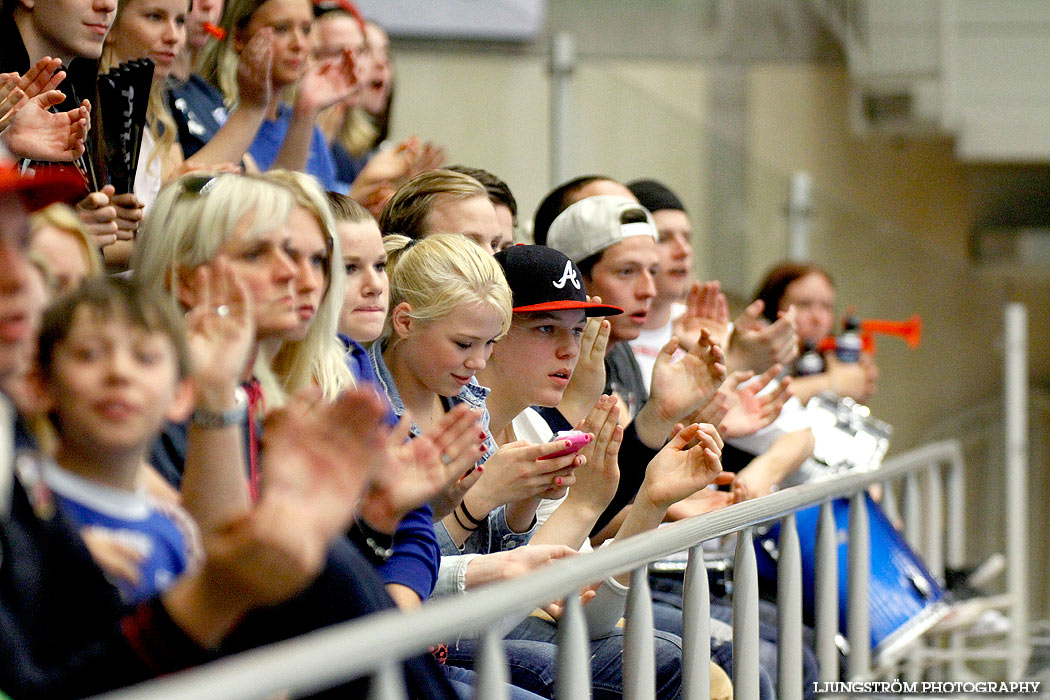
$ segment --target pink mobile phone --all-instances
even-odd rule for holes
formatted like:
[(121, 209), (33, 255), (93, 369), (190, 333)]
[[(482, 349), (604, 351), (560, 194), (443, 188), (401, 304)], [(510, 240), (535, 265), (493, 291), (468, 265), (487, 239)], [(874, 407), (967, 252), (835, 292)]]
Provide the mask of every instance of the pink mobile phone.
[(571, 443), (570, 446), (564, 449), (540, 458), (542, 460), (550, 459), (574, 453), (580, 450), (592, 440), (592, 436), (588, 433), (581, 431), (573, 430), (557, 432), (549, 442), (555, 442), (563, 440), (567, 440)]

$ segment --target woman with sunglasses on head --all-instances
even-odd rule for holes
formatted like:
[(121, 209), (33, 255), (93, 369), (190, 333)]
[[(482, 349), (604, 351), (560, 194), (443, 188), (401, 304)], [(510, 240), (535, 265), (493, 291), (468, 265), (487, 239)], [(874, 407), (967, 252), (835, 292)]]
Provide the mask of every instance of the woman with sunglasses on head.
[[(294, 305), (300, 320), (299, 326), (287, 336), (273, 358), (272, 368), (283, 389), (290, 394), (312, 384), (320, 388), (323, 396), (331, 401), (350, 385), (374, 383), (370, 362), (365, 375), (336, 334), (346, 278), (341, 245), (327, 200), (312, 177), (288, 171), (271, 171), (263, 177), (288, 189), (296, 202), (288, 221), (291, 231), (288, 252), (296, 269)], [(437, 453), (430, 456), (416, 454), (420, 444), (401, 447), (398, 462), (400, 469), (376, 479), (360, 507), (360, 515), (351, 535), (367, 555), (373, 558), (394, 600), (403, 607), (417, 606), (430, 595), (436, 581), (440, 556), (432, 522), (432, 511), (424, 501), (446, 483), (433, 474), (453, 471), (438, 461)], [(465, 466), (480, 456), (475, 419), (462, 409), (449, 416), (426, 435), (426, 440), (440, 446), (444, 454), (463, 458)], [(387, 420), (392, 427), (398, 421), (390, 412)]]
[[(314, 392), (312, 400), (359, 394), (352, 380), (339, 352), (331, 353), (338, 305), (327, 305), (323, 292), (313, 315), (304, 312), (318, 285), (339, 298), (342, 276), (328, 269), (326, 233), (305, 204), (324, 203), (316, 189), (312, 199), (284, 184), (245, 174), (186, 175), (163, 189), (147, 222), (134, 261), (135, 275), (151, 286), (163, 288), (183, 305), (198, 304), (203, 293), (215, 316), (233, 321), (225, 330), (229, 353), (214, 360), (216, 386), (205, 390), (225, 396), (246, 394), (203, 426), (191, 421), (188, 427), (166, 431), (166, 459), (191, 513), (205, 526), (257, 499), (267, 487), (267, 477), (259, 468), (262, 411), (290, 402), (300, 403), (288, 390)], [(262, 618), (242, 626), (228, 643), (234, 646), (255, 646), (262, 637), (294, 634), (393, 605), (383, 583), (359, 548), (343, 537), (333, 543), (323, 579), (282, 612), (281, 627), (262, 627)], [(417, 697), (451, 697), (431, 659), (421, 657), (408, 663), (408, 683)], [(201, 445), (222, 456), (221, 468), (205, 469), (192, 448)], [(394, 450), (401, 441), (392, 434), (381, 448), (390, 466), (402, 456)], [(273, 369), (274, 358), (290, 347), (290, 369)], [(310, 237), (293, 241), (293, 226), (308, 230), (320, 244), (309, 249)], [(301, 359), (307, 370), (295, 372)], [(317, 282), (328, 275), (335, 283)]]

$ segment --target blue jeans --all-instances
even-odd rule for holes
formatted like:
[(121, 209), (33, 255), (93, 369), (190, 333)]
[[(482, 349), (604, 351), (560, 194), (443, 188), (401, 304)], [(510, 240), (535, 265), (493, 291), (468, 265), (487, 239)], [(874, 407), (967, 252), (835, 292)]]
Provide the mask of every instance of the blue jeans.
[[(548, 699), (554, 699), (557, 626), (537, 617), (529, 617), (512, 630), (503, 640), (512, 684)], [(592, 692), (594, 700), (621, 700), (623, 687), (622, 672), (623, 630), (618, 629), (591, 641), (591, 662)], [(678, 700), (681, 692), (681, 640), (678, 636), (657, 630), (654, 634), (657, 695), (658, 700)], [(464, 639), (449, 645), (446, 663), (472, 669), (477, 641)]]
[[(777, 609), (775, 604), (763, 599), (759, 599), (760, 665), (769, 671), (771, 677), (776, 678), (777, 660), (776, 648), (778, 643), (777, 622)], [(816, 656), (809, 644), (803, 641), (802, 648), (803, 674), (803, 697), (807, 700), (813, 700), (815, 684), (819, 677), (819, 670)], [(713, 618), (720, 619), (731, 624), (732, 620), (732, 600), (728, 599), (712, 600), (711, 613)], [(806, 632), (804, 627), (803, 636), (805, 641)]]
[[(681, 636), (683, 627), (681, 600), (679, 596), (676, 602), (673, 594), (660, 591), (653, 591), (654, 605), (653, 603), (654, 625), (657, 629)], [(776, 646), (760, 640), (759, 692), (761, 700), (776, 700), (775, 687), (771, 676), (767, 671), (768, 656), (772, 654), (775, 662)], [(711, 660), (723, 669), (732, 679), (733, 669), (733, 644), (723, 635), (716, 635), (712, 629), (711, 646)], [(715, 614), (715, 605), (711, 607), (712, 626), (719, 624), (720, 620)]]
[[(446, 664), (442, 667), (446, 677), (460, 700), (472, 700), (474, 696), (475, 673), (471, 670), (452, 665)], [(541, 697), (518, 687), (509, 684), (508, 689), (508, 700), (543, 700)]]

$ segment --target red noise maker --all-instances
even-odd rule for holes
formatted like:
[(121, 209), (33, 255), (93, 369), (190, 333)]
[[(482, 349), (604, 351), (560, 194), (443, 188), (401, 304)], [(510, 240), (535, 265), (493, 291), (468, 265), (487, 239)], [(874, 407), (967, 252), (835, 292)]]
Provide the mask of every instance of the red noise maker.
[[(910, 318), (904, 321), (896, 321), (880, 319), (872, 319), (860, 320), (856, 325), (859, 330), (862, 341), (862, 345), (864, 353), (873, 354), (876, 350), (875, 335), (890, 335), (903, 339), (911, 349), (919, 346), (921, 338), (922, 324), (921, 318), (917, 314), (913, 314)], [(837, 350), (837, 337), (828, 337), (821, 340), (818, 345), (818, 350), (823, 353)]]
[(210, 22), (205, 22), (202, 26), (203, 30), (216, 39), (216, 40), (221, 41), (226, 37), (226, 31), (222, 28)]
[(123, 63), (98, 77), (98, 86), (103, 134), (106, 147), (106, 167), (115, 190), (119, 194), (132, 192), (138, 165), (142, 136), (146, 123), (146, 113), (153, 78), (154, 62), (148, 58), (141, 58)]

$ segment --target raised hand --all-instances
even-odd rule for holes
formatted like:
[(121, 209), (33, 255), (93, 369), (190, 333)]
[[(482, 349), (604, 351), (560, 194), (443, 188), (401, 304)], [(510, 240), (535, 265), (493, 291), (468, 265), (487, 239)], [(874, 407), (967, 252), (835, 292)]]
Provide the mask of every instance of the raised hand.
[(359, 82), (358, 70), (351, 51), (347, 48), (339, 58), (318, 61), (311, 64), (299, 82), (295, 109), (301, 113), (314, 115), (350, 96)]
[(420, 147), (414, 155), (408, 165), (408, 176), (411, 177), (419, 173), (429, 170), (440, 168), (447, 160), (446, 152), (444, 146), (429, 141), (422, 143)]
[(239, 56), (237, 74), (239, 105), (247, 108), (266, 109), (277, 96), (272, 81), (274, 55), (274, 31), (272, 27), (263, 27), (252, 36)]
[[(592, 317), (587, 320), (582, 337), (579, 358), (568, 385), (557, 408), (570, 424), (576, 424), (583, 420), (601, 396), (604, 389), (606, 377), (604, 360), (611, 330), (609, 320), (598, 317)], [(589, 297), (589, 302), (602, 303), (598, 297)]]
[(444, 148), (429, 142), (422, 143), (417, 135), (413, 135), (391, 148), (381, 150), (372, 156), (354, 181), (349, 194), (377, 217), (388, 199), (396, 190), (402, 184), (415, 174), (441, 166), (445, 161)]
[(240, 384), (247, 368), (254, 342), (255, 330), (251, 298), (242, 280), (233, 269), (225, 256), (218, 256), (213, 262), (199, 266), (193, 272), (192, 283), (196, 298), (186, 316), (187, 340), (193, 366), (193, 378), (201, 399), (207, 400), (209, 393), (224, 393)]
[(673, 331), (681, 346), (686, 350), (691, 349), (696, 342), (702, 330), (708, 330), (713, 340), (725, 348), (729, 339), (729, 316), (727, 299), (721, 290), (720, 281), (710, 281), (703, 283), (696, 281), (691, 285), (686, 303), (686, 311), (674, 321)]
[(111, 197), (111, 205), (115, 207), (116, 211), (117, 236), (118, 240), (133, 240), (144, 216), (144, 204), (132, 193), (121, 193)]
[[(439, 424), (416, 438), (408, 440), (411, 418), (406, 414), (387, 439), (388, 461), (389, 467), (376, 474), (360, 504), (361, 515), (370, 526), (382, 532), (391, 533), (406, 514), (429, 500), (442, 509), (434, 515), (440, 519), (450, 512), (480, 475), (467, 474), (486, 451), (479, 414), (464, 404), (460, 404), (443, 416)], [(430, 500), (442, 492), (459, 494), (445, 499)]]
[(18, 85), (29, 99), (56, 89), (67, 76), (62, 67), (61, 59), (44, 56), (39, 60), (20, 78)]
[(678, 340), (673, 337), (661, 350), (655, 362), (649, 400), (634, 419), (639, 437), (646, 445), (656, 448), (663, 445), (664, 439), (675, 423), (686, 420), (709, 402), (726, 377), (726, 372), (721, 349), (712, 339), (708, 330), (703, 330), (695, 346), (678, 361), (671, 361), (678, 347)]
[(391, 429), (383, 421), (385, 407), (374, 391), (362, 388), (348, 390), (332, 402), (322, 402), (318, 389), (311, 387), (295, 395), (286, 406), (271, 411), (265, 422), (262, 445), (263, 500), (270, 498), (300, 512), (296, 526), (310, 546), (327, 547), (328, 540), (346, 530), (352, 519), (356, 503), (367, 485), (380, 471), (388, 468), (388, 454), (384, 447)]
[(264, 486), (259, 503), (228, 514), (217, 524), (203, 529), (205, 559), (201, 568), (183, 577), (163, 597), (163, 603), (174, 622), (202, 647), (214, 647), (251, 609), (284, 601), (305, 588), (321, 571), (331, 540), (344, 532), (352, 520), (355, 504), (372, 473), (385, 467), (383, 444), (390, 430), (382, 421), (384, 406), (373, 391), (353, 389), (331, 403), (322, 402), (319, 390), (310, 388), (293, 397), (286, 406), (274, 410), (267, 419), (262, 451)]
[(602, 396), (578, 428), (597, 436), (580, 453), (586, 460), (587, 467), (577, 471), (575, 483), (564, 500), (537, 530), (530, 541), (539, 544), (565, 544), (577, 549), (582, 545), (593, 526), (616, 492), (619, 478), (618, 455), (623, 436), (623, 428), (618, 424), (619, 408), (614, 397)]
[(670, 505), (691, 495), (712, 483), (722, 470), (720, 459), (723, 442), (714, 426), (694, 424), (687, 426), (677, 433), (649, 464), (637, 498), (643, 498), (655, 508), (666, 510)]
[(760, 393), (780, 374), (782, 367), (776, 363), (756, 379), (752, 380), (752, 372), (734, 372), (718, 391), (727, 397), (728, 410), (718, 427), (725, 438), (737, 438), (749, 435), (770, 425), (779, 415), (785, 403), (791, 396), (789, 388), (790, 378), (785, 377), (774, 389), (764, 394)]
[(786, 365), (798, 355), (799, 338), (796, 331), (794, 307), (781, 314), (775, 323), (769, 325), (762, 315), (764, 304), (763, 300), (756, 300), (736, 319), (727, 349), (727, 365), (731, 371), (748, 370), (763, 372), (775, 363)]
[(596, 437), (580, 451), (588, 466), (576, 473), (576, 483), (569, 491), (566, 503), (596, 509), (595, 517), (601, 513), (615, 494), (619, 478), (618, 455), (624, 429), (618, 425), (619, 407), (613, 397), (603, 395), (598, 400), (589, 414), (577, 429), (590, 433)]
[(51, 108), (61, 104), (65, 99), (65, 95), (57, 90), (49, 90), (12, 107), (11, 117), (0, 138), (11, 152), (20, 157), (52, 162), (70, 162), (83, 155), (89, 123), (90, 104), (85, 100), (79, 108), (63, 112), (51, 112)]
[(0, 131), (5, 130), (10, 123), (25, 98), (25, 94), (19, 87), (20, 78), (17, 72), (0, 74)]

